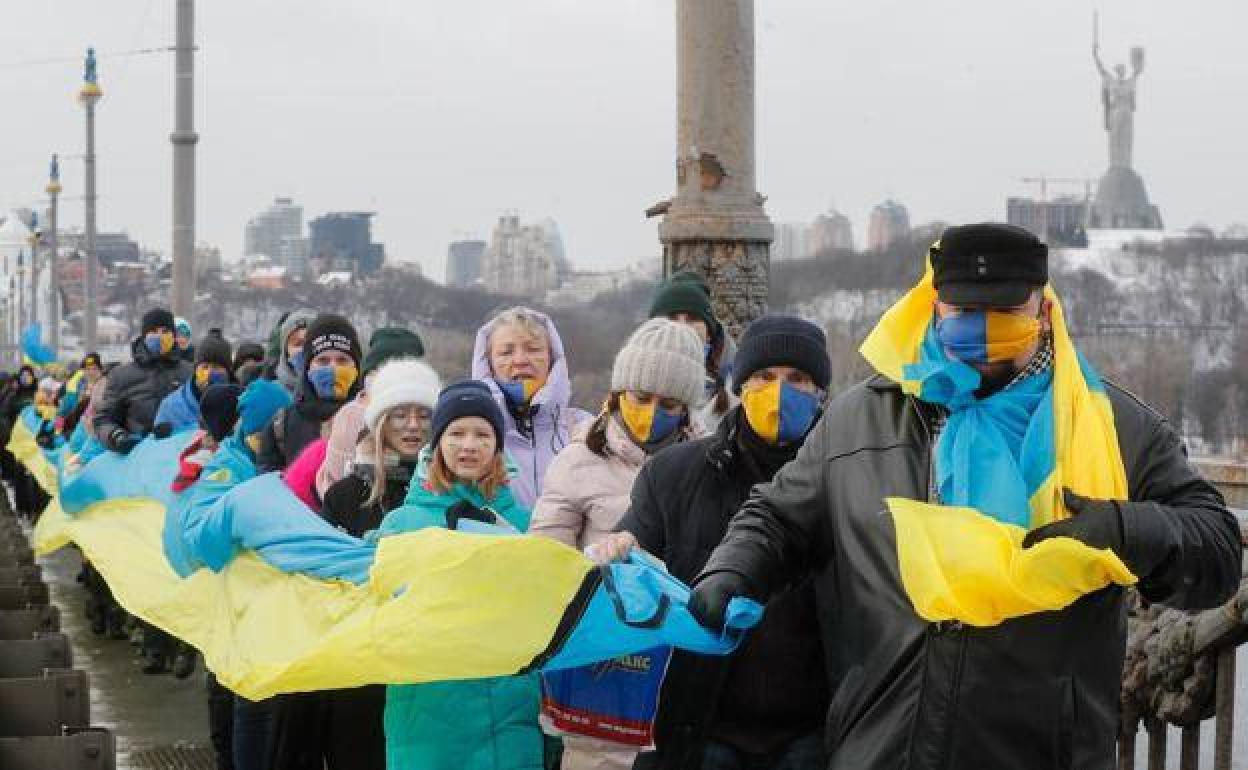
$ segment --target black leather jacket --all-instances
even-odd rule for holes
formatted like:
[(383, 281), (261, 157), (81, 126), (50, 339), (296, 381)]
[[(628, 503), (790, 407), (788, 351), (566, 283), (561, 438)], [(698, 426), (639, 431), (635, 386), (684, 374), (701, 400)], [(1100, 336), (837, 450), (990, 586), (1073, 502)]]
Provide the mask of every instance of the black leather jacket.
[[(657, 751), (641, 754), (633, 770), (701, 770), (706, 742), (712, 739), (754, 753), (769, 753), (820, 729), (829, 698), (811, 580), (807, 580), (770, 604), (763, 622), (732, 656), (707, 656), (675, 650), (664, 679), (655, 728)], [(663, 559), (672, 575), (688, 582), (696, 576), (724, 536), (730, 520), (748, 496), (753, 485), (770, 479), (792, 451), (762, 463), (748, 452), (740, 435), (741, 406), (727, 413), (713, 436), (674, 445), (656, 454), (643, 467), (633, 487), (630, 508), (618, 527), (635, 535), (641, 547)]]
[(194, 366), (173, 353), (167, 356), (154, 356), (144, 344), (140, 336), (131, 345), (133, 361), (119, 367), (109, 374), (106, 386), (95, 414), (95, 434), (102, 444), (110, 447), (110, 436), (118, 427), (131, 434), (146, 434), (151, 432), (160, 403), (166, 396), (179, 388), (193, 376)]
[[(839, 770), (945, 770), (991, 768), (1081, 768), (1101, 770), (1113, 767), (1126, 628), (1123, 588), (1112, 586), (1081, 598), (1065, 610), (1029, 615), (986, 629), (925, 622), (915, 614), (900, 581), (891, 519), (885, 514), (884, 496), (928, 498), (933, 407), (906, 395), (894, 384), (878, 377), (835, 399), (799, 454), (771, 483), (756, 487), (702, 574), (725, 570), (741, 573), (765, 596), (812, 574), (833, 696), (826, 724), (832, 768)], [(1131, 527), (1133, 506), (1159, 506), (1169, 557), (1137, 586), (1145, 599), (1181, 608), (1208, 608), (1226, 601), (1239, 584), (1242, 557), (1237, 524), (1217, 490), (1195, 473), (1176, 434), (1163, 418), (1120, 388), (1108, 386), (1133, 503), (1123, 506), (1128, 551), (1139, 534)]]

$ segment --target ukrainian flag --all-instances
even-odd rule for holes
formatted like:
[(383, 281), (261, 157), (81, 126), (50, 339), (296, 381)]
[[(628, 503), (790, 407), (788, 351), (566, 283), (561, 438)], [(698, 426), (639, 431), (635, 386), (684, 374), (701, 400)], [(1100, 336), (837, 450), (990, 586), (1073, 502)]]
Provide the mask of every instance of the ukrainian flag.
[[(733, 600), (728, 629), (720, 635), (701, 628), (686, 610), (690, 590), (648, 560), (598, 567), (575, 550), (545, 538), (429, 529), (366, 542), (335, 529), (297, 500), (277, 474), (257, 475), (241, 453), (238, 436), (228, 439), (202, 480), (178, 497), (169, 492), (179, 454), (194, 434), (187, 432), (161, 440), (148, 437), (126, 456), (105, 452), (60, 476), (58, 494), (36, 523), (35, 544), (40, 555), (75, 542), (105, 579), (125, 610), (195, 646), (223, 685), (253, 701), (286, 692), (494, 677), (577, 666), (668, 644), (704, 654), (727, 654), (761, 617), (761, 607), (745, 599)], [(28, 468), (50, 460), (30, 450), (17, 430), (10, 448), (21, 451)]]

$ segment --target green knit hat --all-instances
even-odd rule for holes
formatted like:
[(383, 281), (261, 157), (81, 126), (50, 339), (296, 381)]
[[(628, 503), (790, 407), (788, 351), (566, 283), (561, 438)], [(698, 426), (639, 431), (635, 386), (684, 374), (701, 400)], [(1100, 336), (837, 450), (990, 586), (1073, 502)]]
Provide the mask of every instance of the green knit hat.
[(363, 374), (367, 374), (388, 360), (397, 357), (421, 358), (426, 354), (423, 342), (416, 333), (402, 327), (385, 327), (376, 330), (370, 338), (367, 352), (362, 364)]
[(653, 298), (648, 318), (669, 317), (677, 313), (686, 313), (700, 319), (705, 323), (713, 338), (720, 326), (712, 308), (709, 288), (702, 277), (690, 271), (682, 271), (672, 275), (669, 279), (660, 284)]

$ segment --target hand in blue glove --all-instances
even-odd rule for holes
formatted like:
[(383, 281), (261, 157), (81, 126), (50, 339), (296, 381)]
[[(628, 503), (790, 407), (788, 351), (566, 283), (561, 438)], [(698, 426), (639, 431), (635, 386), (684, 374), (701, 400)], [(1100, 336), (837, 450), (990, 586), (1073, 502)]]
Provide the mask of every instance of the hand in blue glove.
[(268, 425), (281, 410), (289, 407), (294, 402), (285, 387), (274, 381), (260, 379), (251, 383), (238, 399), (239, 431), (244, 437), (258, 432)]

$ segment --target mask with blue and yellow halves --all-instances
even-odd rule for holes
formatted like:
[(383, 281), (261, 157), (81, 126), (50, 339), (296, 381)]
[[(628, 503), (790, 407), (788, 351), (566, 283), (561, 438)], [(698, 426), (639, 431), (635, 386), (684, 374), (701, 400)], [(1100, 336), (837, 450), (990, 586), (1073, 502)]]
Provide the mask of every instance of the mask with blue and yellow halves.
[(527, 378), (518, 380), (508, 380), (496, 381), (509, 405), (516, 407), (523, 407), (529, 405), (534, 395), (546, 384), (544, 379)]
[(639, 404), (626, 394), (622, 394), (618, 401), (618, 408), (621, 419), (635, 441), (641, 446), (652, 445), (665, 440), (680, 428), (686, 417), (683, 411), (673, 412), (663, 408), (659, 398), (654, 398), (647, 404)]
[(939, 340), (950, 356), (968, 364), (1002, 363), (1012, 361), (1028, 351), (1036, 342), (1041, 332), (1041, 325), (1037, 318), (1008, 312), (991, 310), (967, 310), (935, 321), (935, 329)]
[(766, 384), (744, 390), (742, 396), (742, 406), (747, 420), (751, 428), (758, 437), (771, 444), (784, 444), (800, 440), (804, 437), (819, 414), (819, 396), (799, 389), (789, 383), (777, 379)]
[(316, 394), (320, 399), (328, 401), (344, 401), (347, 397), (358, 376), (358, 369), (352, 364), (313, 366), (308, 371), (307, 377)]
[(144, 335), (144, 344), (149, 353), (156, 356), (161, 356), (166, 355), (172, 351), (174, 344), (174, 335), (170, 332), (151, 332)]
[(212, 385), (225, 384), (228, 382), (228, 375), (220, 369), (207, 364), (201, 364), (196, 368), (195, 375), (195, 383), (198, 390), (202, 392)]

